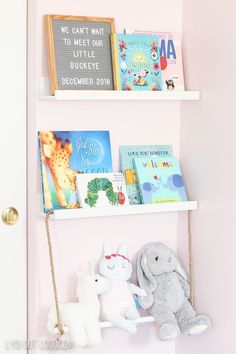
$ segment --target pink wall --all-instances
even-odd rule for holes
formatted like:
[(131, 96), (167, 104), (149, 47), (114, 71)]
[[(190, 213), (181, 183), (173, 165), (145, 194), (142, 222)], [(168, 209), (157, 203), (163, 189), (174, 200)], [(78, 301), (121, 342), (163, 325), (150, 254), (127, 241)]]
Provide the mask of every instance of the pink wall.
[[(40, 77), (48, 76), (43, 28), (43, 15), (51, 13), (115, 17), (118, 31), (125, 27), (129, 28), (164, 29), (180, 30), (182, 9), (180, 0), (173, 1), (172, 8), (161, 1), (150, 0), (143, 11), (143, 4), (138, 5), (136, 1), (125, 1), (113, 2), (106, 0), (100, 0), (100, 2), (66, 0), (56, 1), (30, 2), (29, 7), (29, 171), (29, 339), (42, 339), (48, 337), (46, 326), (47, 312), (53, 301), (53, 295), (50, 279), (48, 253), (43, 220), (39, 215), (39, 204), (40, 182), (39, 167), (37, 155), (37, 141), (36, 132), (43, 129), (58, 130), (107, 129), (111, 131), (114, 165), (114, 169), (118, 170), (118, 145), (123, 144), (172, 144), (177, 155), (179, 148), (179, 116), (180, 104), (176, 102), (53, 102), (38, 100), (38, 85)], [(53, 236), (56, 267), (58, 278), (58, 288), (61, 301), (75, 301), (75, 274), (80, 264), (92, 259), (98, 261), (101, 254), (103, 241), (109, 240), (116, 246), (123, 242), (127, 242), (131, 258), (145, 242), (153, 240), (163, 240), (175, 248), (177, 241), (177, 214), (173, 214), (107, 218), (53, 222), (51, 225)], [(174, 343), (161, 343), (157, 338), (155, 325), (141, 325), (137, 336), (131, 336), (121, 331), (114, 329), (103, 330), (104, 339), (100, 348), (89, 350), (93, 353), (109, 353), (112, 347), (113, 353), (127, 352), (137, 354), (146, 351), (150, 353), (174, 354)]]
[(212, 329), (199, 338), (183, 338), (177, 342), (177, 354), (220, 354), (224, 353), (235, 354), (235, 333), (236, 329), (235, 318), (236, 309), (235, 302), (236, 296), (235, 275), (236, 263), (235, 250), (236, 246), (235, 231), (236, 227), (235, 206), (235, 193), (234, 182), (236, 178), (235, 159), (236, 144), (235, 139), (236, 124), (235, 117), (235, 84), (236, 76), (234, 66), (236, 52), (233, 38), (236, 7), (233, 1), (228, 0), (221, 2), (185, 0), (183, 4), (183, 23), (185, 70), (187, 78), (191, 86), (201, 91), (201, 101), (195, 104), (187, 103), (181, 105), (181, 136), (180, 153), (185, 173), (193, 198), (198, 199), (200, 208), (193, 216), (194, 244), (194, 265), (196, 306), (199, 311), (206, 312), (211, 316), (213, 323)]

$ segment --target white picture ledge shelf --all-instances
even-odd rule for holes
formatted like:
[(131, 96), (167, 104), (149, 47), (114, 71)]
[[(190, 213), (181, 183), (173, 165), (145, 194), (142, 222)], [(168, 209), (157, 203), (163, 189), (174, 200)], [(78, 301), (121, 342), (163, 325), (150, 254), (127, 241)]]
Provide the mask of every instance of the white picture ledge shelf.
[(175, 212), (193, 210), (197, 210), (197, 201), (189, 201), (185, 202), (175, 202), (169, 203), (151, 204), (135, 205), (131, 205), (123, 207), (110, 207), (86, 209), (71, 209), (55, 210), (53, 214), (49, 217), (55, 220), (74, 219), (85, 218), (102, 217), (128, 215), (133, 215), (150, 214), (164, 212)]
[(187, 101), (191, 100), (195, 101), (200, 99), (200, 91), (137, 91), (85, 91), (77, 90), (79, 91), (62, 90), (56, 91), (54, 96), (50, 95), (40, 95), (40, 100), (61, 101), (76, 101), (99, 100), (110, 100), (114, 101), (123, 100), (143, 100), (166, 101), (164, 100), (173, 101)]
[[(144, 316), (146, 317), (141, 317), (136, 320), (134, 320), (131, 322), (138, 324), (146, 323), (150, 323), (155, 322), (155, 319), (151, 316)], [(113, 327), (115, 326), (111, 323), (106, 321), (104, 322), (100, 322), (100, 327), (103, 328), (108, 328)]]

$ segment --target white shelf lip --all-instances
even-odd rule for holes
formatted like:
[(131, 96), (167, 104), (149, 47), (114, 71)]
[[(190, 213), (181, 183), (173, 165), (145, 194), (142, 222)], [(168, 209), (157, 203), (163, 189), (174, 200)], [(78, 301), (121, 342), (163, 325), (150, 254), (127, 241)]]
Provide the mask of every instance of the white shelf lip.
[[(155, 319), (151, 316), (144, 316), (146, 317), (141, 317), (135, 320), (132, 320), (133, 323), (139, 324), (146, 323), (150, 323), (155, 322)], [(100, 328), (105, 328), (116, 327), (113, 324), (107, 321), (103, 322), (100, 322)]]
[(75, 91), (67, 90), (56, 90), (54, 96), (50, 95), (40, 95), (40, 100), (64, 101), (72, 101), (103, 100), (155, 100), (171, 100), (169, 101), (193, 100), (195, 101), (200, 99), (200, 91), (119, 91), (111, 90), (107, 91), (103, 90), (92, 91), (86, 90), (73, 90)]
[(184, 202), (175, 202), (167, 203), (151, 204), (133, 205), (118, 207), (101, 207), (88, 209), (86, 208), (76, 209), (72, 209), (54, 210), (54, 213), (50, 217), (51, 219), (58, 220), (72, 219), (87, 218), (102, 217), (117, 216), (134, 215), (149, 214), (165, 212), (175, 212), (192, 210), (196, 210), (198, 205), (197, 201), (188, 201)]

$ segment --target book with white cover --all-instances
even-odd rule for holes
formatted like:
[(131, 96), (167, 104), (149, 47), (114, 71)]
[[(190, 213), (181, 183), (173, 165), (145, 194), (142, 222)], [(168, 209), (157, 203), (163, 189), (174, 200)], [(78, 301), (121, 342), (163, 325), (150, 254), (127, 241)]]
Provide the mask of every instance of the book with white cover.
[(80, 204), (82, 208), (106, 207), (120, 207), (128, 205), (128, 196), (126, 190), (126, 185), (124, 179), (123, 173), (100, 173), (98, 174), (79, 174), (76, 176), (77, 180), (77, 188), (79, 199)]

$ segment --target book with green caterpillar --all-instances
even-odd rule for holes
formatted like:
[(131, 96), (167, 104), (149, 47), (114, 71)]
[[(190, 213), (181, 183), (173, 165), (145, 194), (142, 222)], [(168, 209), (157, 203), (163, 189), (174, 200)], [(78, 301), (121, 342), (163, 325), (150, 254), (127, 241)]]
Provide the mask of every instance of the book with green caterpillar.
[(79, 201), (82, 208), (113, 207), (120, 207), (128, 205), (128, 198), (124, 178), (122, 173), (104, 173), (100, 174), (79, 174), (76, 176), (77, 180), (78, 193), (79, 197)]

